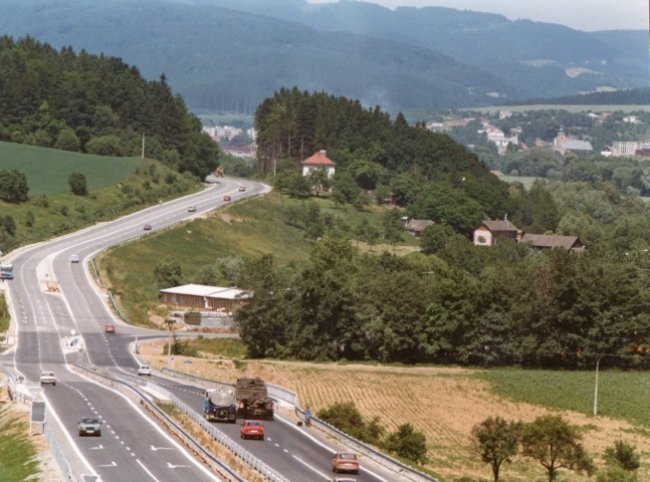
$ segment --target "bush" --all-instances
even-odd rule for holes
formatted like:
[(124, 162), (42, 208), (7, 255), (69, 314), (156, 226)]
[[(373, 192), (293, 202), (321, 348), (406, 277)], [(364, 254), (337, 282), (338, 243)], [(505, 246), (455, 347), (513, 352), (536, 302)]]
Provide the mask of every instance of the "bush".
[(85, 175), (79, 172), (72, 172), (68, 178), (68, 182), (71, 192), (76, 195), (82, 196), (88, 194), (87, 187), (87, 183)]
[(416, 431), (411, 424), (403, 424), (394, 432), (389, 434), (382, 445), (385, 449), (411, 461), (421, 464), (427, 462), (426, 454), (427, 450), (426, 443), (426, 437), (422, 432)]
[(363, 418), (353, 402), (345, 402), (343, 403), (336, 403), (328, 407), (317, 412), (318, 417), (342, 431), (362, 441), (375, 444), (380, 444), (382, 436), (385, 430), (379, 423), (377, 416), (368, 422), (364, 421)]

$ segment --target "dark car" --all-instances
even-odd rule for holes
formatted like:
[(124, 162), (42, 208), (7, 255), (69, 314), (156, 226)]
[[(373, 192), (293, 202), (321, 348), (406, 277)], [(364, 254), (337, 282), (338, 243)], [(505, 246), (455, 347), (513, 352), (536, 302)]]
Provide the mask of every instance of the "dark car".
[(109, 323), (105, 325), (105, 333), (107, 333), (114, 334), (116, 331), (115, 325), (111, 323)]
[(150, 224), (146, 224), (143, 226), (143, 230), (148, 231), (152, 229), (152, 226)]
[(241, 186), (237, 189), (241, 192), (244, 192), (246, 190), (245, 186)]
[(80, 420), (78, 426), (78, 430), (79, 436), (90, 435), (101, 436), (101, 422), (98, 418), (92, 417), (85, 417)]

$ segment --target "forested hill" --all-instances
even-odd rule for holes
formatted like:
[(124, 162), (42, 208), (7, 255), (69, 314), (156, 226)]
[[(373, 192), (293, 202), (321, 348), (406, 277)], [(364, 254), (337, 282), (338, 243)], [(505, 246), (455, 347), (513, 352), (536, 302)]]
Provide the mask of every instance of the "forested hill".
[(409, 126), (401, 114), (392, 119), (378, 108), (366, 109), (359, 102), (321, 93), (310, 94), (294, 88), (281, 90), (261, 104), (257, 111), (255, 121), (258, 132), (258, 158), (261, 170), (269, 172), (274, 166), (288, 167), (287, 172), (299, 172), (299, 162), (316, 152), (325, 148), (329, 157), (337, 163), (337, 182), (335, 191), (350, 178), (349, 192), (360, 189), (384, 192), (393, 197), (399, 205), (407, 207), (412, 215), (446, 223), (466, 235), (487, 215), (500, 218), (507, 213), (512, 214), (517, 208), (510, 198), (506, 185), (493, 176), (475, 155), (446, 135), (434, 134), (421, 125)]
[(543, 99), (533, 99), (527, 102), (529, 104), (555, 104), (578, 105), (650, 105), (650, 88), (641, 88), (637, 89), (631, 89), (609, 92), (600, 92), (588, 94), (569, 96), (565, 96), (557, 98)]
[(30, 38), (15, 40), (9, 37), (1, 37), (0, 45), (0, 140), (95, 154), (119, 156), (140, 154), (142, 134), (147, 138), (146, 156), (159, 159), (183, 172), (188, 171), (202, 177), (215, 168), (218, 162), (219, 147), (202, 133), (200, 121), (188, 111), (182, 100), (174, 95), (163, 76), (157, 81), (145, 81), (136, 67), (131, 67), (117, 58), (89, 54), (84, 51), (76, 54), (70, 47), (59, 50)]

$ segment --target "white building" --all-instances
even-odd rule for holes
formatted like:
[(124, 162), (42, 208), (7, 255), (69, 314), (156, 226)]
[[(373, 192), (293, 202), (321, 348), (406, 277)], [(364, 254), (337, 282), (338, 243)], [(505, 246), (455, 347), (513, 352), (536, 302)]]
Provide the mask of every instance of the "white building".
[(324, 169), (328, 178), (332, 178), (335, 175), (336, 163), (328, 158), (326, 155), (326, 150), (321, 150), (302, 162), (302, 173), (305, 177), (309, 176), (312, 172), (320, 169)]

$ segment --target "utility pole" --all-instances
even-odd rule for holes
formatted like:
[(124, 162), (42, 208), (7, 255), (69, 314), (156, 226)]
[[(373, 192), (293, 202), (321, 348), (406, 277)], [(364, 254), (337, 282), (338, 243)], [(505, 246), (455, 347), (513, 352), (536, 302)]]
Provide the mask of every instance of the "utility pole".
[(141, 156), (142, 159), (144, 159), (145, 155), (145, 135), (143, 131), (142, 138)]
[(597, 416), (598, 404), (598, 396), (599, 374), (599, 366), (602, 355), (598, 355), (598, 357), (596, 361), (595, 384), (594, 388), (593, 407), (593, 416)]
[(167, 324), (168, 330), (168, 348), (167, 352), (168, 360), (168, 368), (171, 369), (172, 367), (172, 362), (171, 364), (172, 357), (171, 353), (172, 341), (172, 329), (175, 322), (173, 319), (169, 318), (164, 322)]

